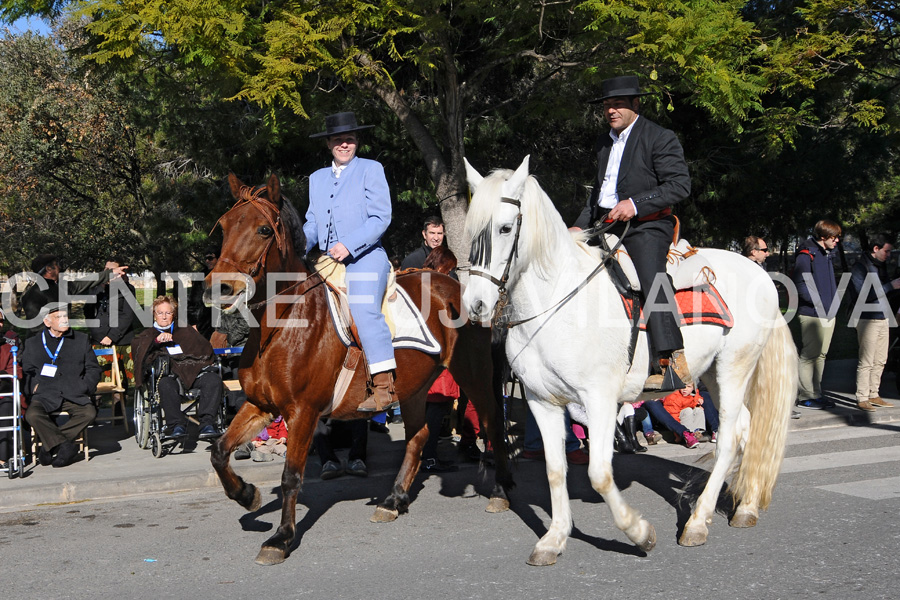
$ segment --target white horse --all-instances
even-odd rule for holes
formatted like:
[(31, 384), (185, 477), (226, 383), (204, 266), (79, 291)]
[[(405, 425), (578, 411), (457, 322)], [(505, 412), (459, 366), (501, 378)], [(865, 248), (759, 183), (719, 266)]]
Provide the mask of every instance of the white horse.
[[(509, 329), (506, 350), (512, 368), (524, 385), (528, 404), (535, 417), (543, 439), (552, 506), (551, 526), (535, 547), (527, 563), (535, 565), (552, 565), (564, 550), (573, 525), (566, 484), (564, 409), (570, 401), (585, 406), (592, 440), (588, 472), (592, 486), (608, 503), (616, 525), (640, 548), (649, 552), (656, 544), (655, 528), (625, 502), (614, 482), (611, 463), (617, 402), (637, 400), (648, 373), (648, 351), (644, 333), (639, 336), (633, 363), (629, 365), (630, 324), (618, 294), (605, 269), (572, 295), (599, 264), (599, 253), (568, 231), (551, 201), (528, 171), (528, 157), (516, 171), (498, 170), (484, 178), (466, 162), (468, 181), (473, 193), (465, 228), (472, 241), (470, 279), (462, 300), (472, 320), (488, 321), (502, 294), (511, 320), (522, 321)], [(718, 403), (721, 419), (714, 467), (678, 542), (690, 547), (705, 543), (719, 494), (727, 477), (738, 467), (730, 486), (737, 508), (729, 523), (738, 528), (755, 526), (760, 509), (768, 507), (784, 454), (790, 413), (797, 386), (797, 354), (786, 323), (779, 310), (776, 288), (766, 273), (744, 257), (730, 251), (703, 248), (700, 252), (713, 267), (717, 288), (732, 312), (734, 324), (730, 331), (714, 325), (693, 325), (682, 329), (690, 372), (704, 381)]]

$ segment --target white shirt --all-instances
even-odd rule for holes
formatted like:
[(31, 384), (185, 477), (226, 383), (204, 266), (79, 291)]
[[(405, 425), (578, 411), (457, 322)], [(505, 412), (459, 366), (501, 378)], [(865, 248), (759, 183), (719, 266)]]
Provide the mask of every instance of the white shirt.
[(616, 134), (615, 130), (610, 130), (609, 135), (613, 140), (613, 144), (611, 148), (605, 173), (598, 199), (598, 203), (600, 207), (610, 209), (616, 206), (619, 200), (617, 192), (617, 182), (620, 165), (628, 137), (639, 117), (638, 115), (633, 122), (620, 134)]
[(340, 166), (333, 162), (332, 165), (332, 171), (335, 177), (335, 178), (339, 178), (342, 172), (349, 164), (349, 163)]

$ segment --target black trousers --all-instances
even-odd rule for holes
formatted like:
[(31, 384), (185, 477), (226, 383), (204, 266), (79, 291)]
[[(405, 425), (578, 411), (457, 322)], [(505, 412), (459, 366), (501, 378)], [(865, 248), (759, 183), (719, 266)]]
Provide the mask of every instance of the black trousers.
[(35, 431), (46, 450), (51, 451), (66, 441), (73, 442), (83, 430), (94, 421), (97, 414), (97, 408), (91, 403), (83, 405), (66, 400), (62, 403), (60, 410), (68, 412), (69, 416), (68, 420), (61, 425), (57, 425), (55, 414), (59, 411), (49, 414), (40, 401), (32, 399), (25, 413), (26, 420)]
[(344, 421), (329, 419), (320, 419), (317, 424), (313, 439), (316, 450), (322, 464), (328, 461), (340, 462), (334, 451), (335, 447), (349, 447), (348, 462), (359, 459), (367, 461), (368, 419), (359, 419)]
[[(674, 298), (673, 283), (666, 273), (666, 257), (674, 230), (674, 218), (669, 217), (658, 220), (642, 222), (632, 219), (631, 226), (623, 239), (623, 244), (632, 260), (641, 286), (641, 292), (644, 302), (644, 309), (648, 324), (648, 334), (655, 350), (662, 355), (683, 348), (683, 340), (675, 313), (670, 310), (660, 308), (648, 312), (647, 305), (652, 304), (658, 307), (666, 304), (666, 297)], [(625, 223), (617, 223), (609, 232), (621, 237), (625, 227)], [(656, 280), (660, 283), (654, 298), (648, 297)]]
[[(215, 416), (222, 402), (223, 386), (221, 377), (216, 372), (206, 372), (197, 377), (190, 389), (200, 389), (200, 394), (197, 411), (200, 427), (215, 424)], [(181, 399), (179, 381), (174, 377), (162, 377), (158, 385), (160, 403), (163, 410), (166, 425), (171, 426), (181, 425), (187, 427), (187, 418), (181, 409)]]

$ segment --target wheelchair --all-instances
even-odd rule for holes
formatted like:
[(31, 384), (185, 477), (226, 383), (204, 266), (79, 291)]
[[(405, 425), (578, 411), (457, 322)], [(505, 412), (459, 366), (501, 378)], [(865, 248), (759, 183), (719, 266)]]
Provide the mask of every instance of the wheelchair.
[(20, 380), (14, 375), (17, 371), (17, 349), (14, 345), (12, 349), (13, 365), (13, 374), (0, 374), (0, 403), (6, 397), (11, 405), (11, 415), (0, 415), (0, 434), (7, 434), (1, 437), (8, 437), (11, 450), (5, 467), (0, 467), (0, 472), (5, 472), (10, 479), (23, 476), (25, 465), (23, 437), (24, 417), (21, 410), (20, 401)]
[[(135, 390), (133, 418), (134, 422), (135, 440), (141, 449), (150, 448), (154, 457), (159, 458), (173, 451), (180, 444), (183, 450), (186, 436), (167, 435), (164, 431), (164, 421), (162, 409), (157, 392), (157, 387), (162, 377), (169, 377), (169, 356), (161, 355), (155, 358), (146, 375), (144, 384)], [(184, 390), (179, 380), (179, 385), (181, 389), (182, 411), (188, 415), (188, 419), (196, 423), (196, 413), (199, 403), (200, 389)], [(214, 424), (218, 432), (224, 432), (226, 425), (226, 388), (223, 383), (222, 400), (217, 408)], [(221, 376), (222, 370), (222, 362), (217, 354), (215, 363), (207, 368)], [(205, 373), (201, 373), (198, 377), (202, 377)]]

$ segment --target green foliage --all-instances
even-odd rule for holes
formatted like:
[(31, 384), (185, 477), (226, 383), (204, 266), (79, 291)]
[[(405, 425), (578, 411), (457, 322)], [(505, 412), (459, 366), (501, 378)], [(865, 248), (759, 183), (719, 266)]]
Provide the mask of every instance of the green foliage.
[[(583, 102), (595, 96), (600, 79), (635, 72), (652, 94), (642, 100), (642, 112), (679, 133), (694, 177), (694, 197), (679, 209), (685, 231), (700, 242), (723, 244), (755, 231), (786, 241), (822, 215), (860, 226), (890, 221), (896, 213), (897, 92), (893, 83), (900, 74), (895, 40), (899, 13), (896, 2), (821, 0), (577, 0), (559, 2), (408, 0), (273, 0), (82, 0), (74, 3), (0, 0), (1, 15), (58, 14), (66, 6), (85, 19), (88, 36), (77, 48), (91, 60), (79, 69), (98, 76), (90, 91), (113, 103), (101, 113), (121, 132), (127, 124), (132, 155), (140, 166), (139, 177), (89, 194), (75, 176), (60, 197), (91, 196), (92, 207), (128, 197), (164, 216), (158, 227), (131, 228), (144, 247), (167, 231), (181, 233), (164, 247), (184, 254), (201, 242), (227, 198), (221, 180), (232, 169), (249, 181), (261, 181), (270, 170), (285, 175), (298, 207), (304, 203), (305, 175), (328, 160), (321, 147), (306, 137), (321, 127), (321, 115), (351, 108), (364, 122), (378, 124), (360, 153), (382, 160), (399, 203), (391, 233), (396, 249), (416, 240), (422, 215), (466, 207), (460, 158), (466, 154), (481, 170), (516, 165), (526, 153), (567, 219), (578, 213), (594, 175), (593, 140), (605, 131), (599, 111)], [(32, 136), (26, 149), (52, 167), (44, 172), (75, 172), (91, 155), (69, 144), (71, 125), (64, 136)], [(62, 96), (46, 94), (45, 113), (58, 104), (70, 122), (88, 118)], [(45, 188), (63, 185), (49, 180), (39, 183)]]

